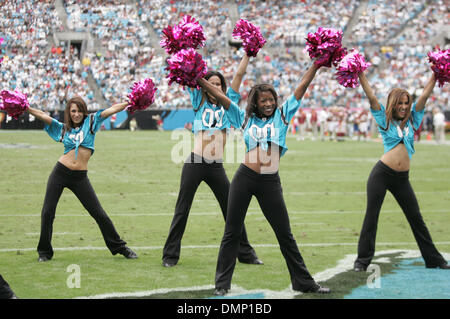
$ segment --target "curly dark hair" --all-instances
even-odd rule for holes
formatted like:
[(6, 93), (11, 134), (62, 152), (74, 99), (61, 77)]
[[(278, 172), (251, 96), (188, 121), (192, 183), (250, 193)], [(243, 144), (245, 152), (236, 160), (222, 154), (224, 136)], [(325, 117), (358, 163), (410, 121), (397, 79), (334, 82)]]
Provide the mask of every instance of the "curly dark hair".
[(275, 100), (276, 106), (277, 109), (278, 107), (278, 96), (276, 91), (274, 87), (270, 84), (260, 84), (253, 86), (250, 91), (248, 97), (246, 111), (246, 118), (249, 118), (255, 115), (259, 117), (261, 116), (258, 109), (257, 100), (261, 92), (271, 92)]

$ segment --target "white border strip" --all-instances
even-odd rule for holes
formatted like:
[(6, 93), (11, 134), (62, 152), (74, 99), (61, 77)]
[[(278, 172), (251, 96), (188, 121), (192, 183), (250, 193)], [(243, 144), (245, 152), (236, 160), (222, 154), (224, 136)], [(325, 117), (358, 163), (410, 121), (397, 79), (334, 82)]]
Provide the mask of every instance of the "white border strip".
[[(309, 192), (283, 192), (284, 195), (304, 196), (317, 195), (366, 195), (366, 191), (341, 191), (343, 192), (335, 191), (313, 191)], [(123, 194), (123, 197), (144, 196), (150, 196), (153, 194), (150, 192), (133, 192), (131, 193)], [(439, 193), (446, 194), (450, 194), (450, 191), (441, 190), (443, 191), (415, 191), (415, 194), (427, 194), (431, 193), (435, 194)], [(20, 194), (21, 197), (44, 197), (42, 193), (29, 193), (27, 194)], [(101, 197), (105, 197), (110, 196), (116, 197), (119, 195), (116, 193), (97, 193), (97, 196)], [(196, 192), (196, 197), (203, 196), (211, 196), (214, 194), (211, 192)], [(9, 197), (16, 197), (18, 194), (6, 193), (0, 194), (0, 198)], [(175, 192), (167, 192), (165, 193), (158, 193), (158, 196), (164, 194), (175, 197), (179, 194)], [(72, 196), (71, 193), (63, 193), (63, 196)], [(216, 201), (215, 197), (210, 199)]]
[[(359, 210), (334, 210), (312, 211), (289, 211), (288, 215), (323, 214), (365, 214), (365, 209)], [(109, 213), (108, 216), (116, 216), (137, 217), (141, 216), (148, 217), (173, 216), (173, 213)], [(188, 215), (193, 216), (216, 216), (221, 215), (219, 207), (218, 210), (213, 212), (192, 212)], [(0, 214), (0, 217), (41, 217), (41, 214)], [(57, 217), (91, 217), (87, 212), (84, 214), (57, 214)], [(436, 213), (450, 213), (450, 210), (446, 209), (441, 209), (437, 210), (422, 210), (421, 213), (423, 214)], [(401, 209), (385, 210), (380, 211), (382, 214), (401, 213)], [(262, 211), (249, 211), (245, 216), (258, 215), (262, 215)]]

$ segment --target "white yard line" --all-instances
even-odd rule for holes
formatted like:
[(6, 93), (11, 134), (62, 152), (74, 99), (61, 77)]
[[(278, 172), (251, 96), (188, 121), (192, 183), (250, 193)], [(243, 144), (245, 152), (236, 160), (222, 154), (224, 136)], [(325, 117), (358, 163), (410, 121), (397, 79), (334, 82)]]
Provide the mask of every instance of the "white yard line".
[[(81, 235), (81, 233), (79, 232), (53, 232), (53, 235)], [(38, 232), (31, 232), (29, 233), (25, 233), (25, 235), (30, 236), (38, 236), (41, 234)]]
[[(358, 210), (331, 210), (297, 211), (288, 211), (288, 215), (317, 214), (365, 214), (365, 208)], [(149, 217), (168, 216), (173, 216), (173, 211), (168, 213), (109, 213), (108, 216), (123, 216), (132, 217), (145, 216)], [(218, 210), (213, 212), (191, 212), (189, 216), (214, 216), (221, 215), (219, 207)], [(10, 214), (0, 214), (0, 218), (3, 217), (40, 217), (42, 214)], [(450, 213), (450, 210), (446, 209), (439, 209), (437, 210), (421, 210), (421, 214), (436, 213)], [(87, 212), (84, 214), (56, 214), (57, 217), (91, 217)], [(398, 209), (388, 210), (381, 210), (381, 214), (390, 213), (401, 213), (401, 209), (399, 207)], [(249, 211), (246, 216), (253, 215), (262, 215), (262, 211)]]
[[(320, 191), (300, 192), (293, 191), (289, 192), (283, 192), (284, 195), (304, 196), (317, 195), (366, 195), (366, 191), (341, 191), (343, 192), (335, 191)], [(155, 195), (151, 192), (136, 192), (124, 193), (120, 192), (123, 194), (119, 195), (116, 193), (97, 193), (97, 196), (102, 197), (106, 197), (111, 196), (115, 197), (120, 196), (127, 197), (138, 196), (138, 197)], [(44, 197), (44, 193), (31, 193), (25, 194), (1, 193), (0, 198), (16, 197), (20, 196), (21, 198), (26, 197)], [(436, 194), (450, 194), (450, 191), (441, 190), (443, 191), (415, 191), (415, 194), (427, 194), (431, 193)], [(213, 196), (213, 192), (196, 192), (196, 197), (201, 196)], [(178, 192), (168, 192), (164, 193), (158, 193), (157, 196), (166, 195), (172, 196), (174, 197), (178, 196)], [(63, 192), (63, 196), (73, 196), (69, 191), (65, 195)]]
[[(344, 246), (357, 246), (357, 242), (352, 243), (349, 242), (345, 243), (299, 243), (299, 247), (321, 247)], [(55, 251), (69, 251), (92, 250), (107, 250), (107, 247), (83, 246), (85, 247), (66, 247), (54, 248)], [(220, 245), (187, 245), (181, 247), (184, 249), (218, 249)], [(410, 242), (385, 242), (378, 243), (376, 244), (382, 246), (403, 245), (418, 245), (414, 240)], [(164, 246), (131, 246), (129, 247), (137, 251), (142, 250), (162, 250)], [(0, 249), (0, 252), (32, 251), (36, 250), (35, 246), (32, 248), (8, 248)], [(279, 248), (279, 244), (252, 244), (253, 247), (266, 248)], [(441, 242), (434, 242), (434, 244), (439, 245), (450, 245), (450, 241), (445, 241)]]

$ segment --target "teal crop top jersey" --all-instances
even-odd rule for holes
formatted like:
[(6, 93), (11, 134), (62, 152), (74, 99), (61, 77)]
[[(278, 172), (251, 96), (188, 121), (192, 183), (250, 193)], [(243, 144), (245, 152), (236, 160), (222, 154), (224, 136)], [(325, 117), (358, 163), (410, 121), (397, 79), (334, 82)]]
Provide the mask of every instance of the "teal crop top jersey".
[[(416, 102), (414, 102), (411, 108), (411, 117), (412, 121), (409, 120), (402, 131), (398, 121), (392, 121), (391, 123), (386, 123), (385, 107), (380, 102), (380, 110), (375, 110), (371, 109), (371, 112), (375, 120), (378, 125), (378, 129), (382, 137), (384, 149), (384, 153), (385, 153), (394, 148), (399, 143), (403, 142), (408, 153), (410, 159), (415, 152), (414, 145), (414, 130), (417, 130), (420, 126), (425, 112), (425, 108), (421, 111), (416, 111)], [(387, 124), (390, 124), (386, 131)]]
[[(206, 98), (202, 105), (200, 105), (202, 100), (203, 95), (200, 89), (187, 88), (189, 93), (191, 102), (194, 110), (194, 122), (192, 130), (194, 134), (200, 131), (208, 131), (228, 129), (231, 127), (230, 122), (227, 117), (225, 113), (225, 109), (221, 106), (215, 105), (210, 103)], [(235, 92), (232, 88), (228, 88), (226, 95), (231, 100), (235, 103), (239, 103), (240, 97), (241, 97), (239, 93)]]
[(75, 155), (77, 159), (79, 145), (80, 146), (90, 149), (94, 154), (94, 144), (96, 132), (100, 129), (101, 125), (106, 118), (100, 117), (103, 109), (87, 116), (81, 126), (74, 128), (69, 131), (64, 131), (64, 124), (53, 118), (51, 125), (45, 125), (44, 129), (52, 139), (58, 142), (62, 142), (64, 145), (64, 154), (68, 153), (70, 150), (75, 149)]
[(289, 123), (300, 106), (301, 100), (297, 100), (294, 95), (291, 95), (283, 104), (282, 106), (276, 109), (271, 117), (267, 118), (260, 118), (254, 115), (247, 119), (247, 122), (243, 128), (242, 127), (245, 121), (245, 111), (240, 109), (237, 104), (232, 102), (227, 112), (227, 116), (229, 120), (234, 127), (243, 129), (243, 135), (246, 147), (246, 153), (258, 146), (265, 150), (267, 150), (270, 143), (275, 143), (281, 148), (280, 156), (283, 156), (288, 149), (286, 145), (286, 134), (288, 129)]

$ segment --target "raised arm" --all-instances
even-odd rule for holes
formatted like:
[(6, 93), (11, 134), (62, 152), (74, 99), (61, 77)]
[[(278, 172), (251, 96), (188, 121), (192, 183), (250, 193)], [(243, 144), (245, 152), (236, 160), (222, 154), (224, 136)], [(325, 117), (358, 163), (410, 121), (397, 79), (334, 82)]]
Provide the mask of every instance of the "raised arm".
[(436, 83), (436, 79), (434, 73), (433, 73), (431, 77), (425, 87), (422, 93), (418, 99), (417, 102), (415, 110), (418, 111), (422, 111), (424, 108), (427, 100), (430, 96), (434, 88)]
[(239, 89), (246, 71), (250, 59), (248, 55), (246, 54), (245, 53), (241, 60), (235, 75), (231, 83), (231, 87), (235, 92), (239, 93)]
[(28, 107), (27, 112), (42, 121), (46, 124), (49, 125), (51, 125), (53, 118), (41, 110), (36, 109), (32, 107)]
[(294, 91), (294, 95), (297, 100), (301, 99), (305, 93), (308, 87), (314, 78), (319, 67), (313, 63), (303, 76), (300, 82), (300, 83)]
[(359, 79), (362, 87), (369, 101), (371, 109), (376, 110), (381, 110), (380, 105), (369, 83), (367, 78), (364, 73), (365, 72), (361, 72), (359, 75)]
[(101, 117), (106, 118), (125, 109), (129, 104), (128, 102), (121, 102), (123, 103), (119, 103), (115, 104), (108, 108), (102, 111), (102, 112), (100, 115)]
[(206, 91), (213, 96), (218, 102), (221, 106), (222, 105), (227, 111), (231, 104), (231, 100), (225, 95), (221, 89), (214, 86), (206, 80), (203, 78), (200, 79), (196, 82)]

